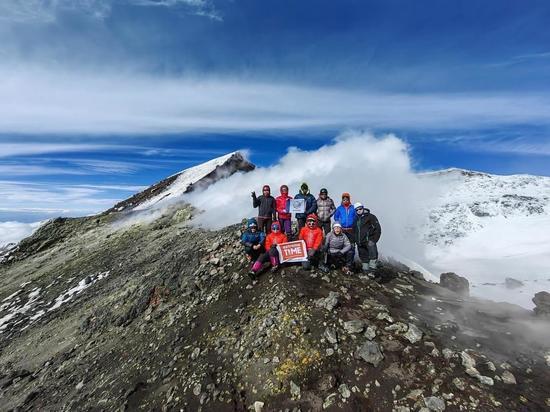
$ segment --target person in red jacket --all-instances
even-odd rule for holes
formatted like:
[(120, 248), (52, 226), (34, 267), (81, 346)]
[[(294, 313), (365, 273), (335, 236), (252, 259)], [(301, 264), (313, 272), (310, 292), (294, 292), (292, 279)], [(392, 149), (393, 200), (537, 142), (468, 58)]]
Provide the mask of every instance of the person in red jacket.
[(271, 225), (271, 232), (266, 238), (265, 243), (266, 253), (263, 260), (265, 263), (268, 259), (270, 262), (272, 267), (271, 271), (274, 272), (278, 269), (279, 265), (279, 253), (276, 246), (280, 244), (288, 242), (286, 234), (281, 232), (281, 228), (280, 223), (276, 222)]
[(318, 227), (318, 222), (316, 214), (309, 214), (306, 219), (306, 225), (300, 230), (299, 239), (304, 241), (306, 245), (308, 257), (308, 261), (302, 263), (303, 268), (307, 270), (311, 269), (312, 265), (317, 265), (321, 252), (321, 248), (323, 241), (323, 233), (322, 229)]
[(289, 201), (293, 198), (287, 194), (289, 190), (287, 185), (282, 185), (280, 188), (281, 195), (276, 198), (276, 207), (278, 220), (281, 230), (285, 233), (287, 237), (290, 237), (292, 233), (291, 224), (291, 215), (288, 210)]

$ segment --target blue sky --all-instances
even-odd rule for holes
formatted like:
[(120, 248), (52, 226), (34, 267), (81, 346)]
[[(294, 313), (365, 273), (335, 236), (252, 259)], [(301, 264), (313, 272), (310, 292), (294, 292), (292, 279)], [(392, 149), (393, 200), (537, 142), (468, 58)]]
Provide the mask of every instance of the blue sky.
[(0, 186), (0, 220), (31, 221), (59, 214), (79, 214), (97, 211), (166, 176), (229, 151), (248, 148), (254, 164), (271, 165), (291, 146), (314, 150), (348, 129), (368, 130), (378, 135), (393, 133), (409, 143), (414, 168), (420, 170), (459, 167), (503, 174), (522, 173), (550, 175), (550, 4), (546, 1), (345, 1), (87, 0), (6, 0), (0, 3)]

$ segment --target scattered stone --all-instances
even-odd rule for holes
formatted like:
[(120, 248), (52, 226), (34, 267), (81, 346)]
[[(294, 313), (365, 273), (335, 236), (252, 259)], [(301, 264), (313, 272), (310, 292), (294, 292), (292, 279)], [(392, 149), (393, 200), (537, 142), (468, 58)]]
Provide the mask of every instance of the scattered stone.
[(78, 391), (82, 389), (84, 386), (84, 381), (80, 381), (76, 386), (76, 390)]
[(351, 393), (347, 385), (345, 384), (341, 384), (338, 389), (339, 392), (344, 399), (348, 399), (351, 395)]
[(254, 409), (255, 412), (262, 412), (264, 406), (264, 402), (259, 401), (255, 401), (253, 405)]
[(326, 354), (326, 356), (332, 356), (334, 353), (334, 349), (330, 348), (327, 348), (325, 352)]
[(376, 342), (366, 341), (356, 352), (356, 356), (371, 364), (376, 368), (384, 358), (384, 357), (380, 350), (379, 346)]
[(460, 391), (464, 391), (466, 388), (466, 384), (463, 379), (457, 377), (452, 380), (453, 385), (459, 389)]
[(328, 395), (325, 399), (322, 406), (324, 410), (330, 407), (335, 402), (337, 395), (336, 393), (331, 393), (333, 394)]
[(394, 321), (392, 317), (390, 316), (388, 312), (383, 311), (378, 314), (376, 318), (379, 320), (385, 320), (390, 323), (393, 323)]
[(202, 387), (200, 383), (199, 383), (195, 385), (193, 389), (193, 393), (195, 396), (199, 396), (201, 393)]
[(480, 382), (482, 384), (489, 386), (493, 386), (494, 384), (494, 380), (491, 378), (486, 376), (480, 375), (478, 375), (477, 378)]
[(516, 279), (510, 277), (506, 277), (508, 278), (505, 278), (505, 284), (506, 288), (511, 289), (519, 288), (525, 285), (524, 284), (524, 283)]
[(410, 322), (408, 325), (408, 330), (404, 335), (405, 338), (410, 342), (414, 344), (415, 343), (422, 339), (423, 333), (420, 329)]
[(461, 295), (465, 295), (465, 296), (469, 295), (469, 281), (465, 278), (458, 275), (452, 272), (449, 272), (440, 274), (440, 285), (445, 288), (453, 291)]
[(535, 294), (534, 298), (532, 300), (535, 305), (534, 311), (536, 316), (546, 317), (550, 317), (550, 292), (542, 291)]
[(326, 374), (320, 379), (319, 384), (319, 389), (322, 391), (326, 391), (330, 390), (334, 388), (336, 383), (336, 379), (334, 375), (330, 374)]
[(451, 359), (454, 356), (455, 352), (448, 348), (444, 348), (442, 351), (442, 353), (445, 359), (447, 360)]
[(489, 370), (493, 372), (497, 371), (496, 370), (496, 368), (493, 362), (489, 361), (486, 364)]
[(440, 412), (444, 411), (446, 406), (444, 400), (438, 397), (437, 397), (431, 396), (433, 397), (424, 398), (424, 403), (427, 408), (431, 411), (435, 411)]
[(514, 375), (510, 372), (506, 370), (502, 373), (501, 378), (504, 384), (515, 384), (517, 383)]
[(373, 326), (368, 326), (364, 334), (365, 337), (369, 340), (371, 340), (375, 338), (376, 336), (376, 326), (372, 325)]
[(547, 366), (550, 366), (550, 352), (549, 352), (544, 355), (544, 356)]
[(329, 292), (329, 296), (325, 298), (321, 298), (316, 301), (316, 306), (324, 308), (329, 311), (332, 311), (339, 303), (339, 297), (340, 297), (339, 293), (335, 292)]
[(406, 395), (406, 398), (414, 401), (418, 400), (423, 393), (423, 390), (421, 389), (416, 389), (414, 390), (413, 390)]
[(401, 322), (397, 322), (397, 323), (391, 325), (384, 328), (384, 330), (391, 332), (395, 331), (398, 332), (402, 333), (407, 331), (408, 329), (407, 325)]
[(332, 344), (336, 344), (338, 342), (338, 338), (337, 331), (333, 328), (326, 328), (324, 333), (323, 335), (328, 342)]
[(300, 399), (301, 395), (301, 390), (299, 386), (292, 381), (290, 381), (290, 393), (292, 398), (296, 400)]
[(201, 352), (199, 347), (198, 347), (194, 349), (191, 355), (191, 359), (194, 360), (198, 358), (200, 354), (200, 352)]
[(462, 361), (462, 365), (467, 369), (475, 368), (476, 364), (476, 362), (474, 358), (470, 356), (467, 352), (463, 351), (460, 354)]
[(344, 329), (350, 334), (354, 334), (359, 333), (363, 331), (365, 326), (364, 322), (361, 320), (352, 320), (344, 322)]

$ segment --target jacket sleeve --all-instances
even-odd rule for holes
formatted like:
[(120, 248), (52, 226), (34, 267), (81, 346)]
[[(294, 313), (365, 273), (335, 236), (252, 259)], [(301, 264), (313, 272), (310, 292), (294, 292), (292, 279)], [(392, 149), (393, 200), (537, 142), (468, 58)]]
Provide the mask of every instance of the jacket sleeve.
[(272, 197), (272, 209), (271, 213), (274, 221), (275, 220), (277, 219), (277, 203), (274, 197)]
[(263, 231), (261, 232), (260, 233), (260, 240), (259, 244), (263, 244), (265, 243), (266, 235)]
[(340, 220), (341, 219), (340, 216), (340, 210), (341, 210), (340, 208), (336, 208), (336, 209), (333, 216), (335, 222), (341, 223)]
[(373, 232), (372, 239), (374, 242), (378, 242), (381, 236), (381, 226), (376, 216), (372, 215), (373, 221)]
[(242, 234), (241, 239), (241, 244), (243, 244), (245, 246), (251, 247), (252, 245), (252, 244), (249, 239), (247, 234), (246, 232)]
[(330, 232), (326, 235), (325, 239), (323, 249), (328, 252), (330, 247), (330, 242), (332, 238), (332, 232)]
[(310, 207), (306, 210), (306, 214), (316, 213), (318, 208), (316, 199), (312, 196), (312, 201)]
[(342, 254), (344, 254), (351, 250), (351, 244), (347, 236), (344, 233), (343, 238), (344, 242), (344, 246), (342, 250), (341, 251)]
[(273, 243), (272, 236), (268, 235), (265, 240), (265, 249), (268, 250), (270, 249)]
[(331, 216), (332, 217), (336, 210), (336, 208), (333, 200), (331, 199), (330, 198), (329, 212), (329, 216)]
[(299, 240), (303, 240), (304, 238), (303, 239), (303, 234), (304, 228), (302, 228), (299, 233), (299, 237), (298, 238)]
[(315, 241), (314, 239), (313, 249), (318, 250), (319, 250), (323, 240), (323, 234), (322, 230), (319, 229), (316, 234)]
[(259, 198), (257, 198), (255, 194), (252, 196), (253, 204), (253, 208), (256, 208), (260, 206), (260, 202), (261, 203)]

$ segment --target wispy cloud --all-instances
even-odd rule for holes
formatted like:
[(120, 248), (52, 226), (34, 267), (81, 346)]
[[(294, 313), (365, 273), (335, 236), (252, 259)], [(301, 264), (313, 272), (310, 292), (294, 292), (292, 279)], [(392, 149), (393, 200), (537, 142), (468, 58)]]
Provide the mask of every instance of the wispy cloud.
[(3, 0), (0, 4), (0, 20), (17, 23), (52, 23), (57, 20), (59, 13), (68, 12), (77, 13), (101, 20), (110, 16), (114, 5), (126, 6), (167, 8), (181, 10), (188, 14), (203, 16), (216, 21), (223, 21), (221, 14), (210, 1), (204, 0)]
[(529, 62), (534, 61), (538, 61), (547, 59), (550, 60), (550, 51), (545, 51), (547, 52), (532, 53), (514, 56), (509, 59), (499, 62), (493, 63), (486, 65), (489, 67), (501, 67), (512, 66)]
[(339, 129), (343, 127), (452, 129), (524, 123), (549, 125), (550, 98), (544, 95), (528, 94), (404, 94), (346, 90), (233, 80), (201, 80), (186, 78), (104, 73), (63, 72), (13, 67), (9, 69), (0, 69), (0, 94), (4, 97), (0, 102), (0, 133), (59, 134), (82, 133), (91, 135), (114, 134), (155, 134), (170, 133)]

